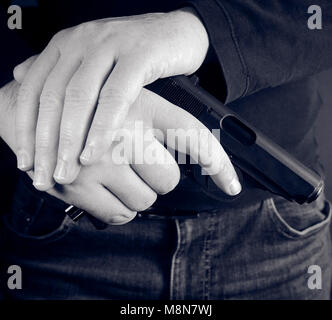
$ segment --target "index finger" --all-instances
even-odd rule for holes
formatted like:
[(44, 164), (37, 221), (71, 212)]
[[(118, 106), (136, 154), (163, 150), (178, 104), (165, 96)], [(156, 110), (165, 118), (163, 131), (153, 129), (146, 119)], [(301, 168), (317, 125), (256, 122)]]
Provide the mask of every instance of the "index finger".
[(241, 184), (234, 168), (228, 156), (217, 139), (208, 128), (203, 125), (200, 121), (189, 113), (164, 99), (150, 91), (143, 89), (149, 97), (149, 107), (155, 108), (153, 123), (154, 127), (160, 129), (164, 134), (167, 139), (167, 145), (181, 152), (189, 154), (211, 177), (218, 187), (220, 187), (226, 193), (230, 195), (235, 195), (241, 192)]

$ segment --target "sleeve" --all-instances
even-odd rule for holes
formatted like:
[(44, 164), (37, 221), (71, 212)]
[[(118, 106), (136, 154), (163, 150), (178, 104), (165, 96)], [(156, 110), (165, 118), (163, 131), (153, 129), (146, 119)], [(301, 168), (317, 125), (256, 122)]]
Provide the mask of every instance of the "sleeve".
[(227, 89), (227, 103), (269, 87), (273, 87), (314, 74), (332, 67), (332, 0), (318, 0), (314, 3), (322, 8), (322, 29), (309, 30), (308, 23), (310, 15), (307, 10), (312, 4), (312, 0), (275, 0), (271, 1), (261, 0), (193, 0), (186, 3), (195, 8), (202, 20), (209, 35), (210, 43), (214, 50), (222, 70)]
[(29, 57), (34, 54), (34, 50), (30, 47), (28, 45), (14, 30), (10, 30), (7, 25), (8, 17), (4, 7), (0, 6), (0, 38), (2, 43), (0, 53), (0, 88), (13, 79), (12, 71), (15, 66)]

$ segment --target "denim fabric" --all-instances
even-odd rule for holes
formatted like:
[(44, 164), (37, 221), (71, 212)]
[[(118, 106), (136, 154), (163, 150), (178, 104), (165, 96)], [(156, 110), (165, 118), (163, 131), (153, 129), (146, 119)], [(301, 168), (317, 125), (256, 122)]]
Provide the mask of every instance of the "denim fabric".
[[(189, 218), (167, 219), (154, 215), (138, 217), (125, 226), (112, 226), (102, 231), (96, 230), (87, 218), (75, 223), (64, 216), (60, 208), (52, 213), (62, 217), (59, 225), (58, 219), (33, 219), (47, 202), (34, 199), (35, 205), (26, 206), (27, 199), (31, 199), (28, 188), (19, 188), (15, 195), (15, 203), (3, 217), (0, 230), (1, 248), (1, 290), (4, 297), (14, 299), (288, 299), (329, 299), (331, 286), (331, 253), (330, 224), (331, 214), (329, 204), (322, 197), (313, 203), (301, 206), (278, 197), (267, 199), (245, 208), (201, 212)], [(14, 263), (22, 268), (22, 290), (9, 290), (6, 285), (8, 276), (6, 269)], [(308, 287), (309, 265), (320, 265), (322, 272), (322, 290), (313, 290)]]
[[(330, 211), (329, 204), (325, 202), (323, 210), (318, 208), (319, 203), (302, 207), (298, 205), (279, 198), (274, 199), (270, 198), (250, 207), (238, 210), (231, 210), (209, 214), (197, 221), (187, 220), (177, 222), (179, 239), (177, 251), (174, 256), (173, 283), (172, 298), (179, 299), (329, 299), (331, 284), (331, 257), (330, 234), (328, 226), (330, 222)], [(307, 284), (309, 276), (307, 270), (310, 265), (320, 265), (323, 275), (322, 290), (310, 290)]]

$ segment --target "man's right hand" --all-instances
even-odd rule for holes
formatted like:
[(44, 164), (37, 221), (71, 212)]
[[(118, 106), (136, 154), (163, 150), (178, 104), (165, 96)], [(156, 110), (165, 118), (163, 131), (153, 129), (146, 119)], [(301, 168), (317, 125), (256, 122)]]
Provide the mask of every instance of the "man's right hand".
[[(180, 176), (178, 165), (167, 149), (155, 138), (153, 129), (158, 129), (160, 135), (166, 138), (165, 142), (172, 148), (188, 154), (199, 163), (212, 178), (219, 187), (229, 194), (234, 195), (241, 190), (235, 171), (228, 157), (217, 140), (206, 127), (190, 114), (150, 91), (143, 89), (127, 116), (123, 129), (126, 134), (122, 136), (122, 140), (115, 138), (114, 142), (108, 152), (96, 163), (90, 166), (82, 167), (77, 178), (72, 184), (61, 186), (57, 185), (47, 192), (66, 202), (74, 205), (88, 212), (104, 222), (111, 224), (123, 224), (134, 218), (137, 211), (143, 211), (152, 205), (156, 199), (158, 194), (164, 194), (170, 191), (177, 185)], [(1, 90), (2, 103), (8, 105), (2, 111), (1, 135), (15, 153), (15, 98), (18, 88), (18, 84), (13, 82)], [(137, 132), (137, 128), (143, 128), (142, 135)], [(169, 135), (171, 128), (174, 136)], [(31, 178), (34, 172), (29, 172)]]

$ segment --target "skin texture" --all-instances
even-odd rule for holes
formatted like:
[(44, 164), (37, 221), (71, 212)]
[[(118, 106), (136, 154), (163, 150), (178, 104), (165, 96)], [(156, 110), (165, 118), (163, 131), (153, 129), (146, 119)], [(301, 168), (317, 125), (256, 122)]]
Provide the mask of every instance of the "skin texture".
[(190, 74), (197, 70), (204, 60), (208, 47), (208, 37), (202, 24), (189, 8), (169, 13), (156, 13), (137, 16), (107, 19), (88, 22), (72, 28), (64, 30), (55, 35), (46, 48), (33, 63), (23, 81), (18, 98), (18, 112), (16, 121), (18, 156), (18, 167), (23, 170), (34, 169), (36, 173), (34, 183), (39, 190), (46, 190), (54, 184), (52, 177), (60, 184), (71, 183), (77, 176), (81, 164), (88, 165), (98, 160), (111, 145), (113, 129), (121, 127), (130, 107), (135, 101), (143, 86), (163, 77), (179, 74)]
[[(137, 211), (143, 211), (154, 203), (158, 194), (164, 194), (170, 192), (178, 184), (180, 176), (178, 165), (163, 144), (156, 139), (152, 129), (157, 129), (165, 135), (168, 128), (181, 129), (192, 129), (191, 133), (204, 129), (209, 132), (206, 127), (190, 114), (150, 91), (146, 89), (142, 89), (138, 97), (130, 109), (124, 122), (123, 127), (132, 139), (134, 151), (136, 145), (143, 145), (142, 153), (149, 149), (149, 153), (157, 162), (150, 162), (148, 157), (140, 164), (131, 164), (132, 154), (123, 153), (127, 161), (119, 164), (114, 156), (114, 152), (121, 147), (122, 140), (115, 139), (105, 154), (92, 165), (82, 167), (75, 181), (70, 184), (64, 185), (57, 184), (46, 192), (66, 202), (85, 210), (99, 219), (109, 224), (125, 224), (135, 217)], [(171, 147), (187, 153), (205, 169), (220, 188), (227, 190), (232, 180), (237, 179), (236, 174), (226, 154), (219, 143), (213, 135), (209, 134), (200, 136), (193, 134), (190, 142), (185, 135), (180, 135), (177, 146), (171, 141), (166, 141)], [(1, 112), (0, 135), (16, 154), (17, 152), (15, 133), (15, 119), (17, 115), (17, 106), (16, 102), (20, 84), (14, 81), (0, 89)], [(143, 140), (136, 135), (135, 126), (137, 119), (141, 121), (146, 132), (150, 133), (150, 139)], [(29, 170), (28, 175), (33, 178), (35, 173)], [(210, 148), (209, 158), (207, 150), (208, 144)]]
[[(35, 60), (30, 59), (15, 69), (14, 74), (17, 81), (22, 82), (18, 95), (16, 125), (16, 139), (18, 162), (18, 167), (24, 171), (34, 169), (35, 173), (34, 184), (37, 189), (44, 191), (52, 187), (55, 181), (61, 184), (68, 184), (74, 181), (78, 174), (81, 164), (89, 165), (97, 161), (110, 147), (115, 129), (122, 127), (129, 109), (136, 100), (143, 86), (161, 78), (179, 74), (190, 74), (196, 71), (203, 62), (208, 48), (208, 38), (205, 28), (192, 10), (188, 8), (168, 13), (155, 13), (129, 17), (106, 19), (88, 22), (72, 28), (64, 30), (55, 35), (43, 52)], [(26, 64), (31, 66), (22, 80), (22, 69), (27, 69)]]

